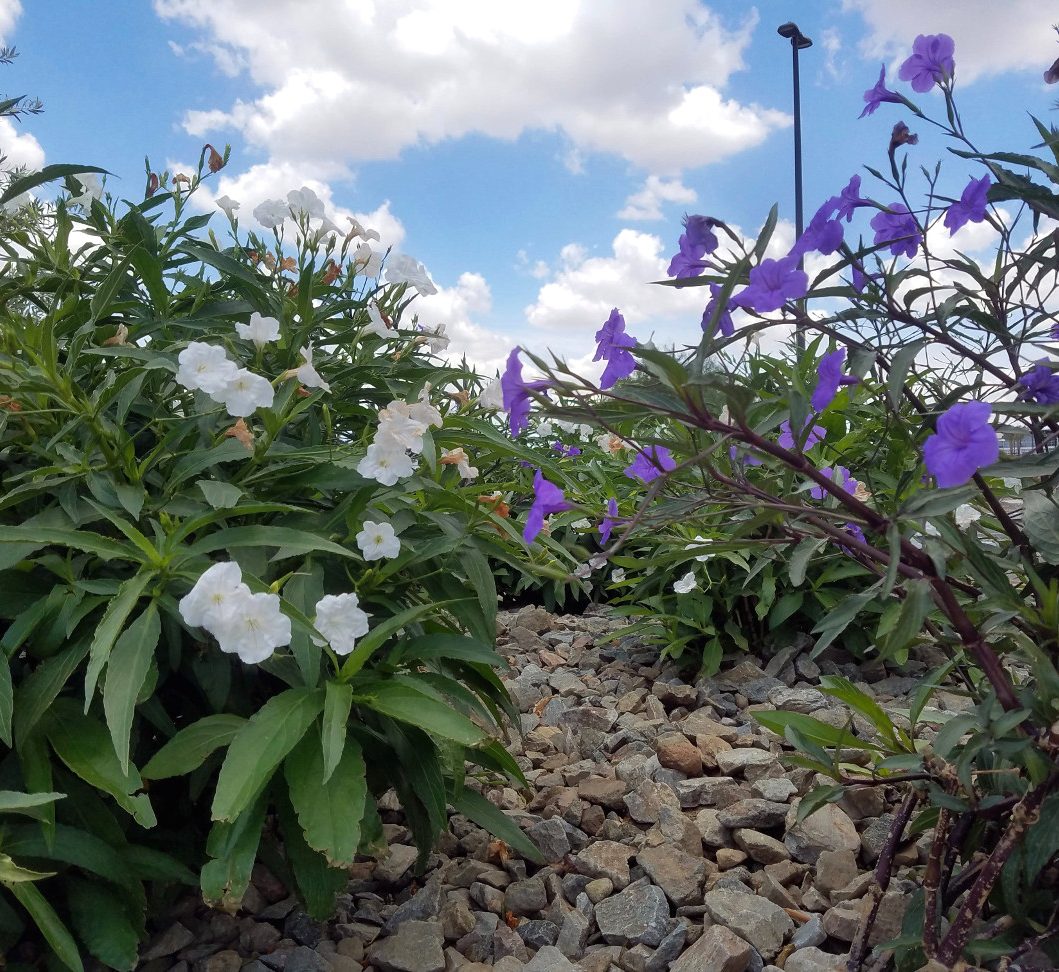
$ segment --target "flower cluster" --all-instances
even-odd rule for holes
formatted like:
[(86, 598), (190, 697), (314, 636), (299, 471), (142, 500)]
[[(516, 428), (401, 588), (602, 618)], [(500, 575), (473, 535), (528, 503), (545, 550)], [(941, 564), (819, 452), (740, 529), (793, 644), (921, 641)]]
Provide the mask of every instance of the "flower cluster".
[(719, 224), (714, 218), (698, 215), (685, 216), (684, 223), (685, 231), (678, 240), (678, 252), (672, 259), (667, 271), (669, 276), (681, 279), (699, 276), (706, 267), (706, 262), (703, 258), (714, 251), (718, 245), (718, 240), (712, 229)]
[(413, 475), (424, 447), (423, 438), (430, 426), (441, 427), (443, 423), (441, 413), (429, 402), (429, 386), (425, 386), (417, 402), (411, 404), (400, 401), (392, 402), (378, 413), (378, 428), (365, 456), (357, 465), (357, 472), (386, 486), (395, 485), (398, 480)]
[(186, 388), (203, 391), (214, 400), (224, 405), (230, 415), (237, 417), (248, 417), (258, 408), (270, 408), (274, 400), (274, 392), (271, 383), (265, 378), (240, 367), (227, 357), (225, 350), (221, 347), (193, 340), (178, 356), (178, 368), (175, 379)]
[(636, 339), (625, 333), (625, 321), (618, 309), (614, 307), (608, 319), (596, 333), (597, 348), (593, 361), (606, 360), (607, 365), (600, 379), (600, 388), (604, 390), (611, 388), (618, 380), (629, 376), (636, 370), (636, 362), (627, 349), (638, 346)]

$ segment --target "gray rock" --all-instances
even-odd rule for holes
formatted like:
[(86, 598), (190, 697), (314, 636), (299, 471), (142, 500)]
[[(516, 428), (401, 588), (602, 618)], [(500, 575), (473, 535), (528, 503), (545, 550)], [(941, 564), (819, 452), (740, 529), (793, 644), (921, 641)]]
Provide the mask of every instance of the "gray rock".
[(782, 688), (773, 688), (768, 694), (768, 702), (780, 710), (809, 714), (829, 705), (829, 699), (817, 689), (809, 688)]
[(528, 916), (544, 909), (548, 903), (548, 897), (544, 882), (539, 876), (527, 880), (515, 882), (508, 886), (504, 898), (504, 909), (518, 916)]
[(777, 762), (777, 758), (765, 750), (753, 748), (736, 748), (731, 750), (718, 752), (716, 756), (718, 767), (723, 773), (730, 776), (739, 773), (745, 773), (748, 768), (756, 768), (765, 769)]
[(523, 972), (578, 972), (578, 968), (555, 946), (543, 946), (537, 953), (530, 962), (526, 964)]
[(519, 925), (517, 931), (527, 945), (532, 948), (539, 949), (548, 945), (555, 945), (558, 939), (560, 931), (559, 927), (551, 921), (543, 920), (530, 920)]
[(182, 950), (195, 941), (195, 934), (184, 925), (177, 922), (167, 928), (163, 934), (153, 939), (151, 945), (144, 951), (140, 960), (145, 962), (170, 956)]
[(767, 800), (780, 803), (785, 803), (797, 793), (797, 787), (792, 780), (786, 777), (771, 777), (757, 780), (750, 786), (754, 796)]
[(644, 972), (667, 972), (684, 947), (687, 935), (688, 927), (684, 922), (680, 922), (667, 934), (644, 964)]
[(716, 806), (720, 808), (731, 805), (746, 796), (745, 784), (740, 783), (730, 777), (700, 777), (677, 782), (674, 788), (682, 808), (691, 808), (705, 806)]
[(369, 948), (368, 955), (370, 963), (382, 972), (445, 972), (442, 931), (440, 923), (411, 920), (400, 925), (394, 935), (377, 941)]
[(615, 888), (619, 890), (626, 888), (630, 881), (629, 859), (635, 855), (636, 851), (626, 845), (609, 840), (602, 840), (591, 844), (574, 856), (574, 866), (578, 872), (591, 878), (607, 878), (611, 880)]
[(313, 948), (318, 945), (323, 937), (324, 931), (322, 924), (303, 912), (293, 912), (284, 920), (283, 931), (285, 937), (292, 939), (299, 944)]
[(782, 825), (788, 813), (787, 803), (775, 803), (767, 800), (751, 798), (739, 801), (721, 810), (718, 818), (722, 825), (732, 829), (739, 828), (768, 829)]
[(792, 807), (787, 818), (787, 830), (784, 836), (784, 842), (794, 859), (803, 863), (815, 864), (821, 853), (827, 850), (847, 850), (855, 853), (860, 847), (861, 841), (853, 822), (846, 813), (834, 804), (825, 804), (800, 822), (796, 822), (796, 807)]
[(861, 917), (859, 907), (852, 902), (844, 902), (829, 909), (823, 916), (822, 923), (825, 932), (831, 937), (844, 942), (852, 942), (858, 929)]
[(631, 793), (627, 794), (624, 798), (630, 817), (638, 823), (649, 824), (657, 824), (662, 807), (667, 806), (675, 810), (680, 811), (680, 803), (673, 789), (666, 784), (645, 780)]
[(827, 935), (824, 929), (820, 916), (814, 915), (806, 923), (795, 930), (790, 942), (798, 949), (821, 945), (826, 941)]
[(747, 942), (723, 925), (713, 925), (705, 930), (698, 940), (671, 966), (670, 972), (746, 972), (753, 950)]
[(773, 837), (759, 833), (755, 830), (742, 828), (734, 831), (733, 836), (736, 845), (748, 854), (751, 859), (762, 864), (772, 864), (789, 859), (790, 855), (784, 843)]
[(594, 729), (605, 733), (610, 732), (618, 718), (617, 710), (584, 705), (581, 706), (573, 707), (564, 712), (560, 719), (559, 725), (580, 729)]
[(680, 706), (686, 707), (696, 704), (698, 691), (695, 687), (677, 682), (671, 683), (657, 682), (651, 687), (652, 694), (668, 708)]
[(591, 930), (591, 920), (580, 911), (575, 909), (566, 914), (555, 945), (563, 955), (571, 959), (579, 959), (583, 952)]
[(440, 917), (444, 938), (448, 941), (456, 941), (468, 934), (474, 929), (476, 922), (475, 916), (466, 903), (460, 900), (450, 900), (441, 909)]
[[(333, 967), (330, 961), (312, 948), (302, 945), (287, 954), (283, 972), (332, 972)], [(239, 962), (243, 962), (240, 957)], [(241, 968), (237, 964), (236, 968)]]
[(387, 884), (397, 883), (409, 869), (415, 861), (418, 855), (417, 849), (412, 846), (401, 844), (392, 844), (386, 857), (376, 864), (373, 874), (375, 879)]
[(846, 968), (847, 956), (829, 954), (815, 947), (807, 947), (796, 951), (788, 957), (784, 965), (784, 972), (839, 972)]
[(826, 850), (821, 852), (816, 862), (815, 871), (815, 883), (818, 889), (828, 894), (845, 887), (859, 875), (855, 855), (849, 850)]
[(545, 861), (550, 862), (561, 861), (572, 850), (566, 828), (560, 819), (553, 817), (534, 824), (527, 830), (527, 834), (541, 853)]
[(726, 926), (757, 949), (765, 959), (772, 959), (782, 947), (785, 936), (793, 930), (793, 922), (782, 908), (764, 898), (727, 889), (715, 888), (704, 896), (704, 903), (707, 912), (715, 923)]
[(385, 926), (386, 933), (390, 934), (402, 923), (409, 920), (426, 920), (436, 918), (440, 912), (442, 895), (442, 882), (440, 873), (435, 873), (419, 891), (411, 898), (400, 904)]
[(659, 945), (666, 933), (670, 916), (670, 910), (664, 892), (654, 885), (642, 884), (627, 889), (599, 903), (595, 910), (596, 923), (606, 943), (630, 946), (642, 944), (654, 947)]
[(732, 846), (733, 842), (728, 829), (719, 822), (719, 810), (708, 808), (700, 811), (696, 817), (695, 824), (700, 834), (704, 845), (711, 848), (722, 848)]
[(667, 844), (656, 847), (646, 848), (638, 854), (636, 860), (655, 885), (659, 886), (675, 907), (700, 903), (706, 868), (705, 859), (688, 854), (676, 847)]

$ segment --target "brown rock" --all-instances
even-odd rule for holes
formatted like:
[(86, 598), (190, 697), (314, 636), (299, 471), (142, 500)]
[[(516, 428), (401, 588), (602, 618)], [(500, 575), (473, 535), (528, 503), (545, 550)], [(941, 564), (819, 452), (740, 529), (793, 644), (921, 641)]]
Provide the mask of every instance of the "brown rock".
[(845, 887), (859, 875), (859, 871), (854, 854), (847, 850), (825, 850), (820, 853), (815, 866), (815, 883), (818, 888), (827, 894), (831, 894), (835, 891)]
[(701, 754), (704, 768), (717, 769), (717, 753), (729, 751), (733, 748), (730, 743), (718, 736), (700, 733), (695, 736), (695, 743)]
[(688, 949), (679, 958), (670, 968), (670, 972), (745, 972), (751, 960), (752, 948), (747, 942), (722, 925), (713, 925)]
[(823, 851), (845, 850), (856, 854), (861, 845), (860, 837), (852, 821), (846, 813), (834, 804), (825, 804), (800, 822), (796, 822), (796, 805), (792, 806), (786, 821), (787, 826), (784, 841), (793, 858), (804, 863), (815, 864)]
[(623, 799), (628, 790), (627, 784), (623, 781), (615, 778), (601, 777), (590, 777), (580, 784), (577, 789), (578, 796), (585, 801), (618, 811), (624, 810), (624, 803)]
[(762, 864), (775, 864), (789, 859), (790, 855), (782, 841), (751, 829), (742, 828), (733, 831), (733, 837), (737, 846), (746, 852), (752, 860)]
[(744, 851), (733, 848), (719, 848), (715, 854), (717, 865), (722, 871), (730, 869), (739, 865), (746, 861), (748, 856)]
[(706, 862), (703, 858), (689, 855), (677, 847), (663, 845), (658, 847), (646, 848), (638, 854), (636, 860), (653, 882), (661, 888), (673, 905), (678, 907), (701, 902), (702, 886), (706, 871)]
[(724, 741), (730, 743), (734, 742), (739, 735), (734, 727), (725, 725), (715, 720), (713, 709), (703, 708), (690, 713), (681, 723), (681, 730), (689, 736), (694, 737), (701, 735), (718, 737)]
[(655, 743), (656, 753), (661, 766), (679, 771), (689, 777), (697, 777), (701, 775), (703, 766), (702, 754), (696, 745), (692, 744), (683, 733), (667, 733), (658, 737)]
[(609, 878), (618, 891), (627, 887), (630, 881), (629, 859), (635, 855), (635, 849), (623, 844), (608, 840), (593, 842), (574, 857), (574, 867), (577, 872), (591, 878)]

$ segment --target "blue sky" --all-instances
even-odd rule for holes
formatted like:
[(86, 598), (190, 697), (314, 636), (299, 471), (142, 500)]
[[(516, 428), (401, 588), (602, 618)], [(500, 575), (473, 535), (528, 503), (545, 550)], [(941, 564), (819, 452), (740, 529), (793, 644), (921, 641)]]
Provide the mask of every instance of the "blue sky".
[[(178, 170), (193, 164), (204, 141), (232, 144), (232, 160), (216, 190), (240, 200), (244, 223), (256, 203), (307, 183), (320, 193), (337, 222), (355, 212), (393, 245), (425, 262), (441, 293), (422, 303), (423, 320), (447, 323), (454, 347), (489, 367), (516, 341), (581, 358), (611, 306), (622, 306), (633, 334), (693, 340), (701, 310), (696, 294), (646, 286), (667, 262), (685, 211), (708, 213), (753, 233), (774, 201), (787, 221), (793, 219), (790, 48), (774, 29), (792, 16), (816, 44), (801, 55), (807, 212), (839, 188), (865, 163), (883, 166), (891, 125), (903, 115), (892, 105), (859, 122), (862, 97), (885, 61), (892, 81), (917, 32), (953, 34), (965, 124), (985, 148), (1027, 149), (1037, 139), (1025, 112), (1049, 119), (1056, 93), (1040, 77), (1059, 51), (1050, 24), (1059, 14), (1036, 0), (938, 0), (928, 6), (912, 0), (822, 0), (811, 4), (681, 0), (342, 0), (119, 0), (73, 8), (64, 0), (0, 1), (0, 38), (22, 51), (16, 64), (3, 70), (0, 91), (38, 95), (47, 113), (0, 130), (0, 148), (30, 163), (70, 161), (100, 164), (119, 176), (109, 188), (135, 199), (143, 188), (143, 157)], [(911, 162), (932, 165), (946, 146), (921, 125)], [(955, 193), (974, 169), (954, 158), (945, 164)], [(923, 107), (936, 110), (936, 97), (922, 96)]]

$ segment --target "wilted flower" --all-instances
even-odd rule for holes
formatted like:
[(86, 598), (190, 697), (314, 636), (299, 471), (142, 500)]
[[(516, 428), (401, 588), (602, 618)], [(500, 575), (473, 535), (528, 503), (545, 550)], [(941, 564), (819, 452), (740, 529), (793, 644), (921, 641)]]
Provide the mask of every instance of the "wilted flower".
[(293, 375), (297, 377), (301, 384), (308, 388), (319, 388), (325, 391), (330, 392), (330, 386), (323, 378), (312, 364), (312, 346), (309, 345), (300, 349), (300, 354), (303, 360), (303, 364), (293, 371)]
[(210, 396), (224, 404), (229, 414), (235, 417), (245, 417), (251, 415), (258, 408), (270, 408), (274, 400), (274, 389), (267, 379), (251, 372), (247, 369), (238, 369), (230, 381), (219, 393)]
[(239, 369), (236, 363), (227, 358), (225, 350), (221, 347), (201, 342), (193, 341), (179, 353), (176, 380), (187, 388), (201, 390), (212, 396), (220, 395), (235, 377)]
[(907, 125), (903, 121), (899, 121), (893, 127), (890, 140), (888, 147), (888, 153), (892, 156), (895, 150), (902, 145), (914, 145), (918, 144), (918, 135), (910, 131)]
[(115, 330), (115, 334), (106, 339), (102, 342), (104, 346), (124, 346), (127, 342), (129, 331), (128, 327), (123, 323), (118, 323)]
[(625, 476), (631, 479), (636, 477), (646, 484), (677, 467), (669, 449), (663, 446), (648, 446), (638, 452), (637, 458), (623, 471)]
[(574, 577), (581, 579), (586, 579), (592, 574), (592, 567), (587, 563), (580, 564), (572, 573)]
[(208, 150), (207, 164), (210, 172), (214, 174), (224, 167), (225, 164), (223, 156), (209, 143), (205, 143), (204, 150)]
[(430, 327), (423, 327), (424, 338), (432, 353), (437, 354), (448, 348), (451, 339), (445, 334), (446, 326), (443, 322)]
[(686, 594), (698, 587), (698, 583), (694, 571), (689, 571), (672, 585), (675, 593), (680, 594)]
[(472, 480), (478, 477), (479, 471), (476, 467), (471, 466), (469, 458), (461, 446), (455, 449), (444, 451), (439, 461), (443, 465), (456, 465), (460, 476), (465, 480)]
[(587, 530), (591, 528), (591, 522), (586, 518), (582, 518), (571, 523), (570, 528), (577, 530)]
[[(324, 636), (334, 652), (339, 655), (348, 655), (354, 650), (356, 640), (369, 632), (369, 615), (360, 608), (358, 597), (354, 592), (340, 595), (326, 595), (316, 604), (316, 612), (313, 624), (319, 633)], [(323, 643), (314, 638), (317, 644)]]
[(265, 317), (255, 311), (251, 316), (248, 323), (236, 322), (235, 327), (237, 332), (241, 338), (252, 341), (260, 349), (270, 342), (277, 340), (280, 335), (280, 327), (278, 319), (271, 317)]
[(988, 174), (979, 179), (971, 179), (963, 191), (959, 200), (950, 205), (945, 214), (944, 223), (952, 235), (969, 222), (979, 223), (985, 220), (989, 189), (992, 183)]
[(999, 444), (996, 432), (989, 423), (992, 410), (989, 402), (971, 401), (956, 404), (940, 415), (937, 422), (937, 432), (928, 437), (923, 448), (924, 459), (928, 470), (935, 478), (939, 487), (946, 488), (963, 485), (980, 469), (997, 461), (999, 454)]
[(357, 237), (367, 242), (369, 240), (381, 241), (380, 235), (376, 230), (370, 229), (366, 229), (354, 216), (348, 216), (347, 219), (351, 225), (351, 227), (347, 235), (347, 239), (351, 239)]
[(370, 301), (366, 306), (369, 322), (366, 328), (368, 332), (387, 340), (395, 338), (396, 334), (388, 325), (378, 306), (374, 301)]
[(437, 288), (431, 280), (423, 264), (408, 255), (402, 254), (391, 254), (386, 263), (386, 282), (397, 284), (405, 283), (415, 288), (421, 296), (428, 296), (437, 293)]
[(669, 276), (681, 279), (699, 276), (706, 264), (702, 257), (716, 250), (718, 242), (712, 228), (718, 224), (713, 218), (693, 214), (684, 218), (685, 231), (680, 237), (678, 243), (678, 252), (672, 259), (667, 272)]
[(903, 203), (895, 202), (889, 206), (889, 211), (882, 211), (875, 215), (869, 223), (875, 231), (874, 241), (876, 245), (891, 243), (890, 252), (894, 255), (903, 254), (913, 259), (923, 238), (914, 217)]
[(522, 377), (522, 367), (519, 357), (520, 349), (516, 347), (509, 354), (505, 370), (500, 379), (502, 394), (503, 408), (508, 412), (510, 433), (513, 438), (518, 436), (527, 425), (531, 405), (530, 392), (548, 387), (548, 381), (525, 382)]
[(791, 255), (800, 256), (813, 251), (828, 255), (836, 251), (844, 240), (844, 231), (840, 220), (829, 218), (836, 205), (831, 199), (817, 211), (806, 229), (790, 251)]
[(595, 439), (601, 449), (608, 452), (612, 455), (616, 455), (625, 447), (625, 443), (620, 436), (609, 432), (603, 432)]
[(377, 522), (365, 520), (361, 531), (357, 533), (355, 539), (366, 561), (397, 557), (400, 551), (400, 543), (391, 524), (385, 521)]
[(828, 203), (834, 208), (837, 219), (843, 219), (847, 222), (851, 222), (855, 210), (868, 204), (860, 195), (861, 177), (855, 174), (851, 178), (849, 182), (841, 191), (839, 195), (831, 198)]
[(247, 425), (244, 418), (240, 417), (234, 424), (225, 431), (224, 436), (234, 438), (249, 449), (253, 450), (253, 434)]
[(780, 309), (786, 301), (804, 297), (808, 288), (808, 275), (797, 267), (797, 257), (789, 255), (781, 259), (764, 259), (750, 271), (748, 285), (732, 302), (762, 314)]
[(885, 87), (885, 63), (880, 68), (879, 78), (875, 85), (864, 93), (865, 107), (859, 117), (863, 118), (874, 113), (881, 103), (900, 103), (903, 99), (898, 95)]
[(911, 83), (913, 90), (920, 93), (928, 92), (936, 83), (952, 78), (954, 71), (954, 42), (951, 36), (941, 33), (934, 35), (918, 35), (913, 44), (913, 53), (902, 64), (899, 70), (900, 79)]
[(545, 516), (570, 509), (572, 505), (566, 502), (562, 489), (545, 479), (539, 468), (535, 474), (533, 483), (534, 499), (526, 518), (523, 534), (523, 538), (527, 544), (531, 543), (542, 530)]
[(215, 205), (224, 212), (230, 222), (234, 222), (235, 218), (234, 211), (240, 207), (240, 203), (226, 195), (215, 198)]

